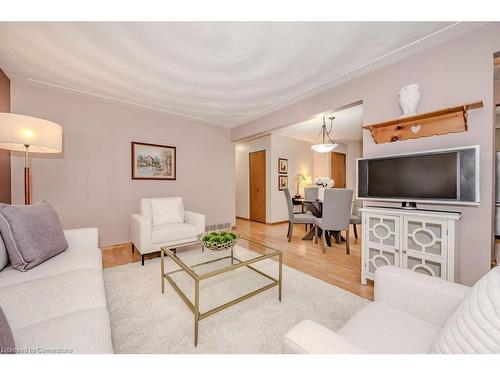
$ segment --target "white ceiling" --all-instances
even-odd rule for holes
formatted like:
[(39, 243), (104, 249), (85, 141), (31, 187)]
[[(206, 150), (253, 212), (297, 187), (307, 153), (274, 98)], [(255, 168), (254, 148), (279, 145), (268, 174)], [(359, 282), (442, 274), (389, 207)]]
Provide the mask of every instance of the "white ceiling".
[[(378, 59), (410, 45), (403, 53), (410, 53), (416, 42), (451, 26), (450, 22), (346, 22), (288, 23), (284, 22), (256, 23), (191, 22), (79, 23), (9, 23), (0, 23), (0, 66), (11, 79), (26, 79), (89, 94), (187, 116), (230, 127), (240, 124), (257, 117), (289, 101), (311, 95), (312, 91)], [(451, 27), (444, 34), (457, 33), (458, 27)]]
[(330, 121), (327, 117), (335, 116), (331, 136), (334, 141), (341, 141), (362, 140), (362, 126), (363, 106), (360, 104), (349, 108), (338, 111), (328, 111), (317, 115), (313, 118), (307, 121), (289, 126), (276, 131), (274, 133), (305, 141), (312, 144), (320, 132), (324, 115), (327, 125), (328, 130), (330, 126)]

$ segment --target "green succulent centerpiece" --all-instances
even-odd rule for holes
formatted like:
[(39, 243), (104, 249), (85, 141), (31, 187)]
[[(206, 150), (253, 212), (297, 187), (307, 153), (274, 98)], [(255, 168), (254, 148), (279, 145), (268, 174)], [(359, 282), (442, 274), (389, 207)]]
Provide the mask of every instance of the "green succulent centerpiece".
[(225, 250), (231, 247), (235, 244), (238, 237), (238, 234), (232, 231), (216, 231), (212, 232), (208, 232), (203, 234), (198, 235), (198, 238), (207, 249), (214, 251), (220, 251)]

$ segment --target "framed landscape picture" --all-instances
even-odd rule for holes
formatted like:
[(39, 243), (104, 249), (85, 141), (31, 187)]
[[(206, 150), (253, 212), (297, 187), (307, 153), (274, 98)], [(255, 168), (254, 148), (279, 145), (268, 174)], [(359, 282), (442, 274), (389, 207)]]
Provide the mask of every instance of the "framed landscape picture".
[(176, 180), (176, 147), (162, 145), (134, 142), (132, 142), (132, 179), (145, 180)]
[(288, 172), (288, 159), (280, 158), (278, 160), (278, 173), (281, 174), (287, 174)]
[(278, 180), (279, 191), (283, 191), (284, 189), (288, 187), (288, 176), (284, 175), (278, 175), (279, 181)]

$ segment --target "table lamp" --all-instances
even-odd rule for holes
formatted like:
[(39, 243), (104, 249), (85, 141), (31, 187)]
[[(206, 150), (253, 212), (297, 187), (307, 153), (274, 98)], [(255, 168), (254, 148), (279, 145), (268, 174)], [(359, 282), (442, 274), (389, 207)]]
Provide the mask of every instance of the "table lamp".
[(295, 198), (300, 198), (299, 190), (300, 186), (300, 185), (303, 181), (307, 186), (308, 181), (312, 180), (311, 179), (311, 177), (304, 174), (298, 174), (296, 179), (297, 181), (297, 186)]
[(21, 151), (25, 153), (24, 180), (25, 205), (31, 204), (30, 185), (30, 168), (29, 153), (60, 153), (62, 150), (62, 127), (55, 123), (45, 120), (33, 117), (9, 113), (0, 113), (0, 148), (15, 151)]

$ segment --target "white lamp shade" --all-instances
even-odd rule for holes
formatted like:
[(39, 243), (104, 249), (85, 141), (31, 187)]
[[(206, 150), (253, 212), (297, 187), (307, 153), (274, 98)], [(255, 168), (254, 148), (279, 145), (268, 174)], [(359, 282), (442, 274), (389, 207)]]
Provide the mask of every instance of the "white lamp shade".
[(315, 144), (311, 146), (312, 149), (317, 152), (322, 153), (326, 153), (331, 151), (337, 147), (337, 144), (335, 143), (324, 143), (322, 144)]
[(45, 120), (33, 117), (9, 113), (0, 113), (0, 148), (16, 151), (25, 151), (25, 145), (29, 145), (29, 152), (46, 153), (58, 153), (62, 151), (62, 127), (55, 123)]

